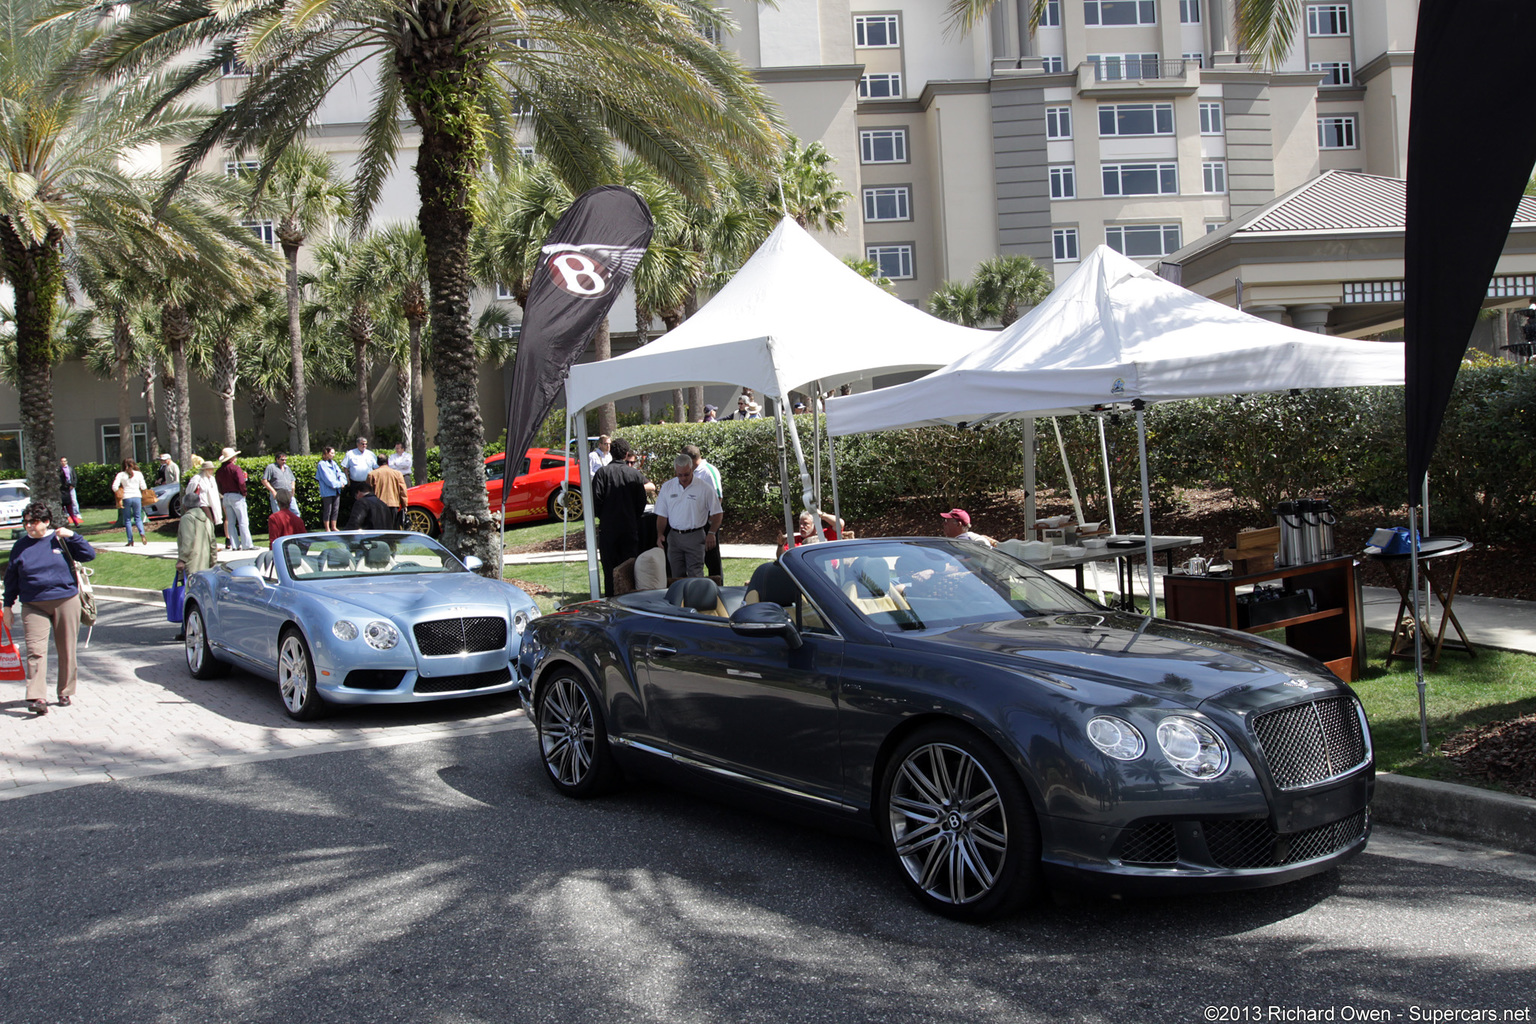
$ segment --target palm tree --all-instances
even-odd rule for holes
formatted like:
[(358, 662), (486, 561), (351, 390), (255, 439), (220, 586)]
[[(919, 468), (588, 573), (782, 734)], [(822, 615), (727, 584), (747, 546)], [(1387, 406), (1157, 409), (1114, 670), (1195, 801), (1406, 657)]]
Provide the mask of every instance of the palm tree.
[(800, 227), (812, 230), (841, 231), (845, 225), (844, 208), (851, 196), (831, 167), (835, 160), (819, 140), (802, 147), (797, 139), (791, 138), (781, 158), (778, 175), (768, 196), (768, 207), (793, 218)]
[[(703, 276), (704, 261), (701, 254), (688, 244), (690, 221), (686, 199), (637, 162), (630, 161), (624, 169), (624, 183), (642, 197), (650, 210), (654, 226), (653, 236), (644, 257), (636, 268), (633, 277), (638, 345), (648, 344), (650, 323), (658, 310), (680, 309)], [(642, 421), (649, 425), (652, 417), (650, 393), (641, 395)], [(676, 393), (676, 416), (681, 410), (681, 390)]]
[(299, 250), (312, 233), (330, 226), (335, 219), (349, 213), (351, 188), (336, 180), (334, 164), (330, 158), (296, 142), (282, 152), (268, 174), (258, 172), (255, 178), (255, 192), (251, 207), (255, 215), (275, 220), (275, 233), (287, 262), (287, 295), (291, 368), (290, 401), (295, 419), (289, 444), (293, 453), (310, 455), (306, 376), (300, 322), (300, 295), (298, 265)]
[(422, 366), (423, 362), (423, 333), (428, 321), (426, 242), (418, 227), (397, 223), (370, 235), (366, 243), (375, 249), (373, 260), (380, 285), (390, 293), (400, 315), (406, 322), (409, 336), (407, 356), (403, 362), (396, 358), (402, 430), (418, 473), (425, 473), (427, 448), (423, 410)]
[(343, 338), (352, 351), (351, 373), (344, 376), (355, 386), (358, 405), (357, 431), (361, 436), (372, 437), (373, 429), (370, 395), (370, 352), (376, 328), (374, 305), (382, 300), (385, 290), (379, 282), (375, 248), (333, 237), (317, 246), (314, 253), (316, 302), (306, 309), (305, 319), (328, 326), (339, 340)]
[(1050, 293), (1054, 284), (1049, 274), (1029, 257), (1021, 255), (996, 256), (979, 264), (974, 276), (976, 292), (983, 314), (996, 319), (1006, 328), (1018, 319), (1022, 306), (1035, 306)]
[(119, 159), (136, 148), (193, 132), (201, 117), (182, 105), (166, 103), (155, 117), (145, 88), (125, 81), (94, 83), (63, 74), (65, 64), (101, 38), (98, 19), (37, 22), (48, 12), (41, 0), (10, 0), (0, 8), (0, 275), (14, 287), (16, 359), (20, 413), (31, 494), (55, 504), (60, 500), (53, 409), (53, 365), (59, 354), (55, 325), (66, 278), (65, 255), (82, 231), (98, 230), (124, 237), (155, 233), (147, 189), (119, 168)]
[(976, 285), (969, 282), (946, 282), (928, 298), (928, 311), (939, 319), (969, 327), (979, 326), (986, 318)]
[(866, 279), (890, 293), (895, 294), (894, 287), (890, 279), (883, 274), (879, 265), (875, 261), (853, 257), (844, 257), (843, 263)]
[(474, 227), (473, 192), (488, 152), (502, 167), (513, 161), (518, 118), (528, 124), (538, 151), (577, 192), (591, 186), (595, 171), (614, 164), (615, 141), (695, 195), (703, 195), (721, 159), (743, 166), (766, 159), (777, 139), (777, 125), (762, 91), (738, 59), (711, 42), (706, 34), (725, 25), (725, 15), (706, 0), (646, 0), (596, 5), (576, 0), (555, 0), (536, 6), (489, 0), (322, 0), (299, 5), (273, 0), (236, 4), (191, 0), (175, 5), (134, 4), (110, 29), (106, 43), (86, 48), (74, 64), (80, 72), (98, 76), (170, 66), (168, 97), (218, 77), (223, 61), (238, 58), (251, 71), (244, 94), (179, 151), (178, 172), (185, 173), (219, 148), (262, 146), (270, 157), (300, 136), (333, 88), (356, 69), (366, 70), (375, 86), (364, 152), (359, 155), (354, 221), (365, 221), (382, 189), (400, 139), (401, 115), (408, 111), (420, 138), (415, 164), (420, 196), (419, 223), (426, 243), (434, 368), (444, 480), (445, 542), (460, 554), (475, 553), (494, 574), (501, 563), (483, 481), (483, 437), (470, 313), (469, 239)]

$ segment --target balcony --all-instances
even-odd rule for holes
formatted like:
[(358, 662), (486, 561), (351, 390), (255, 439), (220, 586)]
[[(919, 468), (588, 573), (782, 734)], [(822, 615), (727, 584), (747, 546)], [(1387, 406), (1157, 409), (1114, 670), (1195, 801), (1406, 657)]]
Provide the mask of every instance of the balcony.
[(1154, 54), (1129, 54), (1092, 57), (1078, 66), (1078, 93), (1086, 97), (1110, 98), (1194, 95), (1200, 83), (1200, 67), (1195, 61), (1163, 58)]

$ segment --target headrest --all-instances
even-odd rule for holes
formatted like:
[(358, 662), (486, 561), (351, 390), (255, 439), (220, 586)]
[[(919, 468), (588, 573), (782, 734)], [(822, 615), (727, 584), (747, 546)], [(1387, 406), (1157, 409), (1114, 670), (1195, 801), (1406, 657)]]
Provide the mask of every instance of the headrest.
[(370, 568), (378, 568), (387, 566), (391, 559), (391, 552), (386, 542), (376, 540), (364, 542), (364, 561), (366, 566)]
[(719, 590), (717, 585), (708, 577), (695, 577), (676, 581), (667, 589), (666, 600), (672, 605), (697, 611), (713, 613), (719, 604)]
[(350, 567), (350, 557), (347, 551), (341, 548), (328, 548), (322, 554), (321, 564), (324, 569), (341, 569)]
[(747, 588), (748, 593), (755, 592), (759, 601), (788, 606), (795, 603), (799, 595), (799, 589), (782, 565), (775, 561), (762, 563), (754, 570)]
[(871, 595), (883, 595), (890, 589), (891, 575), (889, 567), (882, 557), (866, 557), (858, 559), (850, 581), (863, 588)]

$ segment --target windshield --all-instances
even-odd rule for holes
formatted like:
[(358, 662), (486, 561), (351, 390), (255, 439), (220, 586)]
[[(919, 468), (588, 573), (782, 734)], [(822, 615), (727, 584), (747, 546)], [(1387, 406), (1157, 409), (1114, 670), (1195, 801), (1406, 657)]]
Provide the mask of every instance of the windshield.
[(1072, 589), (1020, 561), (978, 543), (937, 541), (868, 541), (803, 548), (805, 564), (836, 587), (859, 614), (872, 625), (886, 631), (915, 630), (1097, 610), (1097, 606)]
[(304, 536), (282, 541), (282, 557), (290, 575), (298, 582), (364, 576), (370, 577), (467, 572), (465, 568), (452, 554), (424, 535), (409, 533), (370, 533), (366, 534), (331, 534)]
[(29, 499), (29, 488), (27, 484), (22, 482), (5, 482), (0, 484), (0, 502), (6, 502)]

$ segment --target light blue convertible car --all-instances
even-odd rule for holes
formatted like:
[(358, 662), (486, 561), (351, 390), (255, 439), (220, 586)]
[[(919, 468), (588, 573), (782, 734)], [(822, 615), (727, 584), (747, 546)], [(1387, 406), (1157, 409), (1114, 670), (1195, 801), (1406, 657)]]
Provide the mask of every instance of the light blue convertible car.
[(479, 561), (471, 556), (467, 565), (429, 537), (409, 532), (341, 532), (301, 534), (278, 539), (274, 550), (195, 574), (188, 582), (184, 614), (186, 659), (193, 677), (204, 679), (224, 674), (235, 664), (276, 683), (289, 716), (307, 720), (324, 714), (328, 704), (391, 703), (429, 701), (503, 692), (521, 686), (515, 665), (526, 625), (539, 614), (536, 603), (518, 587), (474, 574)]

